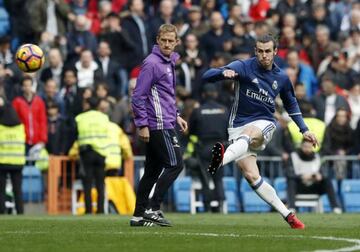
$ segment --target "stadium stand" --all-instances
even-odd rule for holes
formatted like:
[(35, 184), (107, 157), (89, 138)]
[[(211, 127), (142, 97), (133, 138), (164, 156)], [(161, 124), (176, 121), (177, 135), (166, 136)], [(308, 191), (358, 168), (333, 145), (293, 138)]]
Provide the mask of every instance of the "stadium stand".
[(8, 14), (4, 8), (0, 7), (0, 36), (6, 35), (9, 31), (10, 29), (9, 18)]
[(225, 193), (227, 209), (228, 212), (231, 213), (239, 212), (240, 209), (239, 202), (238, 194), (237, 185), (236, 179), (233, 177), (223, 177), (223, 181)]
[[(204, 210), (202, 199), (202, 195), (197, 194), (201, 189), (201, 184), (197, 181), (192, 181), (191, 177), (185, 176), (187, 177), (181, 177), (176, 180), (173, 187), (175, 207), (176, 211), (183, 212), (191, 212), (193, 215), (197, 212), (203, 212)], [(221, 208), (223, 213), (232, 213), (239, 212), (240, 209), (238, 196), (237, 183), (235, 178), (231, 177), (224, 177), (223, 180), (226, 200)], [(218, 202), (212, 202), (210, 206), (218, 206)]]
[(274, 181), (274, 189), (276, 190), (277, 194), (282, 201), (285, 202), (287, 201), (287, 185), (286, 178), (284, 177), (276, 177)]
[(175, 181), (173, 186), (174, 196), (175, 207), (176, 211), (181, 212), (190, 212), (190, 193), (192, 181), (191, 182), (191, 177), (182, 177), (180, 178), (179, 178)]
[(345, 212), (360, 212), (360, 179), (345, 179), (342, 181), (341, 188), (341, 195)]
[(22, 187), (23, 194), (23, 198), (24, 202), (39, 202), (43, 200), (43, 195), (44, 191), (42, 174), (38, 168), (34, 166), (25, 166), (22, 172), (23, 176)]

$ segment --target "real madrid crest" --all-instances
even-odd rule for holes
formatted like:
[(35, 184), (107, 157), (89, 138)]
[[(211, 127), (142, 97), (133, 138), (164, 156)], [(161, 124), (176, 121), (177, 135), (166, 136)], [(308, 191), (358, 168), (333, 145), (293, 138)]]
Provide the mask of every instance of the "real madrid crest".
[(173, 136), (172, 140), (173, 146), (174, 147), (180, 147), (179, 143), (178, 145), (178, 140), (176, 136)]
[(276, 80), (275, 80), (272, 85), (272, 89), (276, 90), (278, 88), (278, 84)]

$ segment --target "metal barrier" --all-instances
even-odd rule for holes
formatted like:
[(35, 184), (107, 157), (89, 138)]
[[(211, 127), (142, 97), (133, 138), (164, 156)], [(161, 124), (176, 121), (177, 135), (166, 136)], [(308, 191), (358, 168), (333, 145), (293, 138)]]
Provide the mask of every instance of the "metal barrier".
[[(281, 158), (281, 157), (276, 156), (272, 157), (266, 156), (258, 156), (257, 161), (258, 159), (258, 164), (260, 172), (260, 174), (264, 176), (267, 172), (268, 173), (272, 176), (269, 177), (275, 177), (274, 175), (279, 173), (282, 175), (281, 176), (285, 173), (282, 171), (283, 167), (283, 162)], [(136, 156), (135, 155), (134, 160), (135, 173), (139, 173), (139, 169), (143, 169), (144, 168), (145, 156)], [(235, 163), (234, 161), (230, 166), (227, 166), (228, 170), (226, 175), (237, 177), (240, 173), (239, 169)], [(135, 174), (135, 182), (139, 181), (139, 174)]]
[[(360, 178), (360, 160), (358, 156), (354, 155), (349, 155), (345, 156), (339, 155), (335, 155), (331, 156), (321, 156), (322, 164), (321, 169), (324, 174), (330, 178), (334, 179), (351, 178)], [(280, 156), (258, 156), (257, 158), (259, 170), (261, 175), (267, 177), (272, 181), (277, 177), (281, 177), (286, 176), (287, 170), (291, 164), (285, 164)], [(234, 172), (235, 177), (241, 176), (236, 164), (234, 162), (233, 166)], [(335, 175), (344, 175), (342, 177)], [(343, 172), (343, 174), (338, 173)]]
[[(43, 200), (34, 200), (32, 189), (35, 182), (31, 174), (29, 176), (29, 181), (27, 181), (29, 190), (29, 203), (44, 203), (48, 214), (56, 215), (57, 214), (71, 214), (71, 191), (77, 175), (76, 168), (76, 160), (71, 159), (67, 156), (58, 156), (50, 155), (48, 159), (40, 158), (42, 159), (36, 159), (28, 157), (26, 159), (28, 164), (34, 165), (38, 161), (49, 161), (49, 167), (46, 173), (45, 171), (41, 176), (45, 176), (46, 181), (44, 181), (46, 185), (43, 192)], [(134, 186), (134, 160), (130, 158), (124, 161), (124, 175), (132, 186)], [(14, 207), (12, 203), (10, 207)]]
[[(45, 203), (49, 214), (71, 214), (71, 189), (76, 177), (76, 163), (74, 160), (70, 160), (67, 156), (51, 156), (49, 158), (49, 166), (47, 180), (47, 191), (45, 191)], [(322, 170), (328, 177), (340, 179), (345, 178), (360, 178), (360, 161), (358, 156), (322, 156)], [(263, 156), (257, 156), (258, 164), (261, 175), (268, 177), (272, 182), (276, 177), (285, 176), (286, 170), (282, 158), (278, 156), (273, 157)], [(140, 172), (144, 167), (145, 156), (135, 156), (132, 160), (127, 160), (124, 164), (124, 175), (129, 181), (134, 188), (142, 175)], [(239, 182), (242, 176), (236, 164), (234, 162), (233, 165), (229, 166), (227, 176), (232, 176), (238, 179)], [(28, 161), (38, 161), (36, 160), (28, 159)], [(185, 175), (186, 171), (181, 174)]]
[[(47, 203), (48, 214), (71, 214), (71, 195), (72, 187), (76, 178), (76, 161), (70, 159), (66, 156), (56, 156), (50, 155), (49, 159), (48, 182), (48, 205)], [(134, 185), (134, 163), (133, 159), (127, 159), (124, 163), (124, 175), (132, 186)]]
[[(333, 155), (335, 156), (322, 156), (322, 172), (330, 178), (337, 178), (336, 175), (335, 169), (339, 169), (341, 166), (345, 168), (346, 173), (344, 178), (360, 178), (360, 162), (359, 157), (355, 155), (347, 156)], [(280, 156), (257, 156), (257, 162), (261, 176), (268, 177), (272, 183), (276, 177), (285, 177), (287, 173), (288, 166), (284, 162)], [(134, 172), (135, 186), (143, 173), (140, 172), (144, 167), (145, 156), (134, 156), (134, 165), (135, 169)], [(242, 175), (240, 171), (235, 162), (230, 165), (224, 167), (225, 171), (225, 176), (231, 176), (235, 177), (239, 182)], [(183, 171), (179, 176), (185, 175), (186, 171)]]
[[(71, 188), (75, 180), (76, 170), (76, 164), (75, 160), (71, 160), (66, 156), (55, 156), (51, 155), (49, 158), (48, 181), (48, 185), (47, 198), (48, 199), (47, 206), (48, 214), (62, 214), (71, 212)], [(70, 177), (68, 177), (68, 171), (70, 173)], [(69, 167), (70, 171), (66, 168)], [(67, 180), (70, 179), (70, 181)]]
[(330, 178), (339, 180), (347, 178), (351, 179), (356, 179), (360, 178), (360, 160), (358, 156), (356, 155), (351, 155), (345, 156), (339, 155), (335, 155), (333, 156), (323, 156), (322, 159), (323, 163), (322, 164), (322, 170), (325, 175)]

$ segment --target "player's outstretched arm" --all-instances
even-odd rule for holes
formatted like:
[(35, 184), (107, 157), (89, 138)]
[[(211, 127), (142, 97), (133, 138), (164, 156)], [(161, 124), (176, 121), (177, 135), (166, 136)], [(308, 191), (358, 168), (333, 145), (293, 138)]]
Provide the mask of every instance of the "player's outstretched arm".
[(204, 73), (202, 77), (205, 82), (213, 82), (230, 79), (237, 79), (241, 76), (245, 76), (244, 68), (245, 70), (245, 66), (243, 61), (237, 60), (238, 61), (234, 61), (227, 65), (223, 67), (217, 68), (211, 68)]
[(210, 68), (203, 74), (202, 79), (206, 82), (214, 82), (224, 80), (225, 78), (223, 74), (224, 69), (220, 68)]
[(223, 80), (228, 79), (235, 79), (238, 75), (235, 71), (231, 69), (221, 68), (211, 68), (204, 73), (202, 77), (204, 81), (209, 82), (214, 82)]

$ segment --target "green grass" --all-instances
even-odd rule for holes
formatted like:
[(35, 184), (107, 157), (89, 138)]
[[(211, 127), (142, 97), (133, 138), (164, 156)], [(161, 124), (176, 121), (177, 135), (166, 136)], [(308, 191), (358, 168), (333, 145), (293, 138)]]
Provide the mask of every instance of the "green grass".
[(36, 216), (6, 216), (0, 217), (0, 251), (34, 251), (38, 252), (103, 251), (113, 252), (118, 251), (185, 251), (189, 252), (196, 251), (206, 252), (211, 251), (300, 251), (329, 250), (355, 246), (357, 244), (346, 241), (322, 239), (317, 237), (333, 237), (359, 239), (357, 245), (360, 252), (360, 214), (345, 214), (341, 215), (325, 214), (304, 214), (299, 216), (306, 224), (306, 230), (291, 230), (278, 214), (273, 213), (269, 214), (231, 214), (227, 215), (213, 214), (200, 214), (196, 215), (182, 214), (166, 214), (175, 226), (171, 228), (151, 227), (129, 227), (129, 216), (84, 216), (80, 217), (66, 216), (55, 217), (49, 216), (40, 217)]

